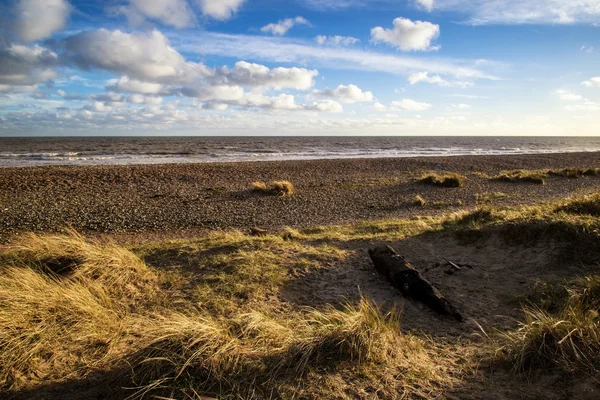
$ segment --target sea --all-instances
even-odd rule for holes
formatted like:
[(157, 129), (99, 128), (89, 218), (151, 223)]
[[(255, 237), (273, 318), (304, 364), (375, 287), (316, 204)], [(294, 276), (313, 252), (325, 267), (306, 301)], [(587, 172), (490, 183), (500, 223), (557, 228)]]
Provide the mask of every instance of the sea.
[(600, 137), (51, 137), (31, 137), (27, 138), (0, 138), (0, 167), (56, 165), (120, 165), (143, 164), (231, 162), (366, 158), (389, 158), (476, 155), (498, 155), (543, 154), (575, 152), (600, 152)]

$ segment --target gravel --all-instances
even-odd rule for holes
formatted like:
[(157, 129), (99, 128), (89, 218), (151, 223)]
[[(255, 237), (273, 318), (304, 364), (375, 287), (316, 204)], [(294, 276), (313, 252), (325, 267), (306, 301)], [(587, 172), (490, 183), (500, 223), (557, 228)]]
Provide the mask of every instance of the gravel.
[[(403, 217), (444, 212), (455, 209), (476, 206), (476, 193), (502, 192), (508, 195), (500, 201), (504, 204), (530, 203), (575, 194), (591, 193), (600, 189), (600, 177), (573, 179), (554, 177), (545, 185), (494, 182), (477, 174), (497, 175), (501, 170), (579, 167), (599, 167), (599, 153), (545, 155), (433, 157), (421, 158), (297, 161), (240, 163), (69, 167), (65, 166), (0, 168), (0, 239), (21, 231), (55, 232), (70, 226), (80, 231), (104, 233), (125, 232), (161, 232), (195, 229), (219, 229), (260, 227), (272, 229), (284, 226), (303, 227), (351, 222), (359, 220)], [(429, 171), (457, 172), (467, 176), (467, 184), (461, 188), (438, 188), (414, 182), (416, 178)], [(290, 198), (259, 195), (249, 191), (250, 183), (256, 181), (290, 180), (296, 187), (296, 193)], [(413, 206), (415, 194), (421, 194), (431, 205), (423, 208)]]

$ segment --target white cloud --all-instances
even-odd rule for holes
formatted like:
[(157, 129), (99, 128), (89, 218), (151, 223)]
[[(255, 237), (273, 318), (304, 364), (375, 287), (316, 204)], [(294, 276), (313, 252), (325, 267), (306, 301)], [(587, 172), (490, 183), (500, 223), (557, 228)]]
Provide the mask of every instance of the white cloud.
[(467, 22), (475, 25), (490, 24), (558, 24), (591, 23), (597, 22), (600, 15), (600, 4), (597, 0), (470, 0), (436, 0), (435, 9), (455, 12), (465, 14), (470, 16)]
[(150, 81), (161, 79), (168, 79), (172, 81), (183, 81), (192, 80), (211, 73), (207, 67), (202, 64), (186, 62), (183, 56), (170, 46), (168, 39), (160, 32), (156, 30), (146, 33), (126, 33), (119, 30), (111, 31), (104, 29), (99, 29), (94, 31), (88, 31), (65, 39), (63, 43), (68, 55), (83, 68), (95, 67), (127, 75), (135, 79)]
[(65, 26), (71, 10), (69, 3), (65, 0), (20, 0), (16, 3), (15, 10), (15, 34), (22, 40), (26, 42), (35, 41), (49, 37), (55, 32), (62, 30)]
[(193, 87), (184, 87), (181, 91), (184, 96), (197, 98), (202, 101), (219, 101), (217, 102), (236, 101), (241, 99), (244, 97), (245, 93), (243, 88), (239, 86), (217, 85), (211, 86), (205, 85), (207, 86)]
[(600, 111), (600, 103), (594, 102), (586, 99), (583, 103), (572, 105), (567, 106), (564, 108), (568, 111), (579, 112), (591, 111), (595, 112), (596, 111)]
[(582, 47), (581, 45), (580, 51), (585, 52), (589, 54), (593, 53), (594, 51), (594, 47), (590, 46), (583, 45)]
[(474, 86), (474, 83), (469, 81), (460, 81), (450, 82), (444, 79), (439, 75), (429, 76), (429, 72), (419, 72), (410, 75), (408, 79), (411, 85), (414, 85), (423, 82), (438, 85), (442, 87), (451, 87), (466, 88)]
[(471, 105), (465, 104), (463, 103), (459, 103), (461, 104), (453, 104), (452, 107), (455, 108), (462, 110), (467, 110), (472, 108)]
[(108, 106), (104, 103), (99, 101), (95, 101), (89, 106), (84, 107), (85, 110), (99, 112), (107, 112), (112, 110), (113, 108), (110, 106)]
[(432, 11), (434, 4), (434, 0), (416, 0), (417, 4), (429, 11)]
[(582, 82), (582, 84), (583, 86), (592, 88), (593, 87), (599, 87), (600, 89), (600, 77), (594, 77), (590, 79), (590, 80)]
[(0, 85), (3, 85), (2, 92), (29, 92), (37, 89), (37, 85), (47, 82), (57, 77), (57, 75), (54, 69), (58, 64), (58, 55), (55, 53), (39, 45), (30, 46), (18, 45), (15, 44), (5, 47), (0, 44)]
[(486, 96), (477, 95), (461, 94), (450, 94), (452, 95), (448, 95), (448, 97), (462, 98), (471, 99), (490, 99), (490, 97)]
[(555, 93), (559, 96), (561, 100), (566, 101), (579, 101), (584, 99), (581, 95), (575, 94), (566, 90), (557, 90)]
[(163, 98), (159, 96), (146, 96), (139, 94), (133, 94), (129, 96), (128, 95), (127, 102), (135, 104), (160, 105), (163, 101)]
[(211, 17), (218, 20), (227, 20), (231, 18), (234, 14), (238, 12), (245, 0), (196, 0), (203, 14)]
[(341, 104), (333, 100), (328, 99), (326, 100), (321, 100), (313, 103), (308, 109), (315, 111), (333, 113), (339, 113), (343, 112), (343, 108)]
[[(600, 5), (597, 0), (458, 0), (414, 0), (417, 6), (427, 9), (432, 8), (438, 10), (466, 16), (464, 22), (475, 25), (492, 24), (555, 24), (598, 23), (600, 16)], [(302, 0), (306, 5), (318, 9), (334, 9), (352, 7), (397, 6), (399, 0)]]
[(373, 101), (374, 97), (371, 91), (364, 92), (356, 85), (351, 84), (347, 86), (343, 85), (339, 85), (336, 89), (326, 89), (322, 91), (315, 90), (310, 94), (314, 97), (319, 97), (323, 98), (336, 99), (344, 103), (369, 102)]
[(371, 36), (373, 43), (382, 42), (387, 43), (404, 51), (434, 51), (439, 49), (439, 46), (432, 46), (432, 42), (439, 36), (440, 32), (439, 25), (433, 24), (429, 22), (419, 21), (414, 22), (406, 18), (397, 18), (393, 20), (394, 27), (391, 29), (385, 29), (381, 27), (376, 27), (371, 30)]
[(135, 93), (146, 94), (158, 94), (164, 91), (164, 86), (158, 83), (146, 82), (134, 79), (131, 79), (127, 76), (123, 76), (115, 81), (111, 83), (107, 89), (115, 91), (123, 91)]
[(285, 38), (247, 35), (236, 35), (206, 32), (199, 32), (185, 37), (185, 43), (179, 47), (183, 51), (207, 55), (213, 55), (243, 59), (251, 59), (271, 62), (294, 63), (309, 63), (316, 67), (331, 68), (335, 69), (384, 72), (392, 74), (404, 74), (422, 71), (439, 74), (450, 75), (462, 78), (469, 78), (498, 79), (483, 71), (484, 66), (477, 65), (477, 60), (426, 59), (401, 55), (378, 53), (378, 52), (336, 47), (323, 47)]
[(356, 38), (347, 36), (340, 36), (338, 35), (332, 36), (319, 35), (315, 37), (315, 41), (320, 45), (344, 46), (350, 46), (360, 42), (360, 40)]
[(238, 61), (232, 70), (225, 67), (218, 70), (215, 79), (221, 83), (225, 83), (252, 87), (275, 88), (273, 89), (291, 88), (299, 90), (306, 90), (311, 88), (314, 84), (314, 79), (318, 74), (318, 70), (310, 70), (296, 67), (288, 68), (279, 67), (271, 69), (263, 65), (242, 61)]
[(192, 10), (189, 8), (186, 0), (129, 0), (129, 6), (118, 7), (117, 11), (126, 15), (131, 23), (136, 24), (140, 24), (147, 18), (160, 21), (165, 24), (179, 28), (184, 28), (194, 25), (196, 21)]
[(387, 111), (387, 107), (384, 105), (378, 102), (374, 103), (371, 108), (375, 111), (382, 112), (383, 112)]
[(271, 23), (261, 28), (262, 32), (280, 36), (284, 35), (293, 27), (297, 25), (307, 25), (311, 24), (304, 18), (300, 16), (294, 18), (289, 18), (281, 20), (276, 23)]
[(433, 106), (431, 104), (422, 102), (418, 102), (410, 99), (404, 99), (400, 101), (393, 101), (391, 105), (391, 109), (403, 111), (424, 111), (429, 109)]

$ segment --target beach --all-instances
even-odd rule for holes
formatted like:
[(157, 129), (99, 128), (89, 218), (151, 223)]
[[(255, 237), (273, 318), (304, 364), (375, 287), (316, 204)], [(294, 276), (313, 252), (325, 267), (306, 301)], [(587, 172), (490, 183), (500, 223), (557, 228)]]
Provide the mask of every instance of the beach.
[[(437, 214), (477, 207), (485, 198), (497, 205), (527, 204), (597, 191), (600, 187), (600, 178), (588, 177), (577, 179), (550, 177), (545, 185), (499, 182), (492, 179), (503, 171), (518, 170), (560, 170), (566, 168), (592, 168), (600, 166), (599, 153), (568, 153), (563, 154), (361, 159), (228, 163), (102, 166), (57, 166), (0, 168), (0, 231), (5, 239), (9, 233), (22, 231), (55, 232), (69, 227), (88, 233), (162, 232), (214, 229), (247, 229), (251, 227), (270, 229), (285, 227), (302, 228), (378, 219), (399, 218)], [(249, 190), (253, 181), (288, 180), (294, 184), (297, 193), (290, 197), (261, 196)], [(419, 177), (431, 172), (448, 172), (463, 174), (468, 180), (459, 188), (440, 188), (416, 182)], [(423, 207), (414, 207), (415, 195), (421, 195), (428, 203)]]
[[(598, 308), (600, 247), (600, 171), (597, 152), (561, 154), (476, 156), (146, 165), (0, 167), (0, 312), (1, 338), (0, 389), (12, 399), (196, 398), (323, 399), (409, 398), (476, 399), (493, 392), (496, 398), (593, 399), (598, 392)], [(410, 275), (388, 274), (375, 264), (373, 249), (398, 252), (391, 262), (409, 263)], [(399, 278), (415, 275), (433, 290), (408, 291)], [(420, 297), (425, 292), (444, 299), (454, 314), (441, 311)], [(295, 191), (275, 193), (268, 187), (278, 180), (290, 181)]]

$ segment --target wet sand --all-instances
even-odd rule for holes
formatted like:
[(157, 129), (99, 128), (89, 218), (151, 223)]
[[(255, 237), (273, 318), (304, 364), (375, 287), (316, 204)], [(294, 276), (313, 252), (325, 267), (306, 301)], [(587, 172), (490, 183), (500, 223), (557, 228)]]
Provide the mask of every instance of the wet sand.
[[(502, 192), (505, 196), (494, 198), (493, 204), (511, 204), (530, 203), (600, 190), (600, 176), (575, 179), (551, 177), (545, 185), (507, 183), (492, 181), (481, 174), (493, 176), (504, 170), (521, 169), (557, 169), (571, 167), (600, 168), (600, 153), (571, 153), (566, 154), (503, 156), (478, 156), (266, 162), (241, 163), (68, 167), (55, 166), (43, 167), (0, 168), (0, 238), (4, 239), (12, 233), (23, 231), (60, 231), (68, 226), (84, 232), (112, 233), (119, 232), (169, 232), (202, 229), (304, 227), (351, 222), (368, 219), (398, 218), (433, 214), (477, 206), (476, 194)], [(465, 187), (452, 189), (427, 186), (413, 180), (430, 171), (463, 173), (468, 179)], [(290, 180), (296, 187), (296, 195), (286, 198), (259, 195), (249, 191), (250, 183), (257, 181)], [(414, 198), (419, 193), (429, 202), (425, 208), (413, 206)]]

